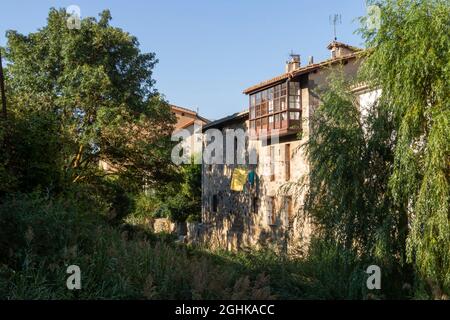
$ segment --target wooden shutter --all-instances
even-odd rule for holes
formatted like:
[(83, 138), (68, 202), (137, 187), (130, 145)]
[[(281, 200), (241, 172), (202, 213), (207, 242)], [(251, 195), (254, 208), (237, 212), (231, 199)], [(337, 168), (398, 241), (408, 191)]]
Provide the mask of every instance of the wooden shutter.
[(286, 144), (285, 147), (285, 180), (288, 181), (290, 180), (290, 170), (291, 172), (290, 165), (290, 156), (291, 158), (290, 144)]
[(275, 181), (275, 148), (274, 146), (270, 146), (270, 181)]

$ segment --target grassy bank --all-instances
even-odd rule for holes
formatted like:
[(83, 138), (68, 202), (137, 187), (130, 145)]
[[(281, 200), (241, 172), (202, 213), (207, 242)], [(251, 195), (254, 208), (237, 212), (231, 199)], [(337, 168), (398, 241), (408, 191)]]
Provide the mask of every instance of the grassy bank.
[[(348, 253), (332, 245), (318, 242), (313, 245), (312, 253), (307, 260), (293, 259), (278, 256), (269, 251), (231, 253), (191, 247), (175, 243), (171, 235), (153, 235), (136, 226), (124, 225), (111, 225), (102, 212), (95, 212), (93, 208), (102, 208), (95, 205), (92, 199), (72, 198), (48, 199), (40, 193), (13, 196), (0, 204), (0, 299), (347, 299), (386, 298), (393, 292), (382, 292), (377, 296), (369, 294), (365, 288), (364, 263)], [(82, 289), (71, 291), (66, 288), (67, 266), (75, 264), (81, 268)]]

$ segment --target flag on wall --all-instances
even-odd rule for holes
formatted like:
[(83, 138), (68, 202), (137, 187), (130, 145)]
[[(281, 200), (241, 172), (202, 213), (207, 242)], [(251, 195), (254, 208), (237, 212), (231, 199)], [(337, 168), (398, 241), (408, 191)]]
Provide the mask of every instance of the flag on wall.
[(234, 169), (232, 176), (231, 185), (231, 190), (234, 191), (239, 191), (239, 192), (243, 191), (245, 185), (247, 181), (247, 171), (244, 169)]

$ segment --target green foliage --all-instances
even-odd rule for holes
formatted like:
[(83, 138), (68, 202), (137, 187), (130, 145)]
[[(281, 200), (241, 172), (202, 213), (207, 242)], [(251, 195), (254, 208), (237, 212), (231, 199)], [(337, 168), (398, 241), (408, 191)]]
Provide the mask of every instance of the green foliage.
[[(245, 270), (238, 270), (232, 262), (219, 264), (209, 253), (191, 249), (158, 239), (141, 231), (128, 228), (121, 230), (105, 223), (100, 217), (101, 206), (84, 197), (71, 199), (66, 196), (60, 199), (49, 199), (41, 194), (36, 193), (27, 195), (15, 195), (0, 205), (0, 229), (7, 231), (0, 234), (0, 298), (5, 299), (146, 299), (229, 299), (233, 297), (244, 299), (266, 299), (271, 297), (267, 277), (251, 274)], [(66, 267), (72, 263), (81, 267), (83, 290), (77, 293), (66, 289)], [(94, 207), (99, 211), (93, 213)]]
[(156, 190), (154, 190), (154, 194), (159, 200), (159, 205), (154, 214), (155, 217), (166, 217), (172, 220), (172, 221), (183, 222), (187, 220), (191, 222), (200, 221), (201, 215), (201, 166), (192, 162), (191, 164), (183, 165), (178, 168), (176, 178), (170, 183), (165, 184)]
[[(342, 299), (353, 298), (364, 299), (369, 297), (365, 291), (365, 264), (352, 253), (341, 246), (331, 243), (313, 241), (308, 259), (289, 259), (269, 251), (255, 251), (235, 253), (193, 248), (174, 244), (170, 237), (159, 238), (131, 226), (113, 227), (105, 222), (101, 215), (106, 215), (107, 208), (90, 198), (90, 193), (72, 192), (76, 196), (51, 199), (40, 193), (17, 194), (4, 201), (0, 206), (0, 229), (7, 231), (0, 234), (0, 298), (5, 299), (274, 299)], [(79, 265), (82, 273), (82, 290), (77, 292), (66, 289), (66, 266), (72, 264)]]
[[(170, 137), (175, 119), (168, 105), (153, 88), (152, 69), (157, 61), (153, 53), (141, 53), (137, 39), (123, 30), (109, 25), (110, 15), (107, 10), (102, 13), (99, 20), (90, 17), (82, 20), (80, 29), (68, 29), (66, 23), (67, 16), (66, 11), (51, 9), (45, 26), (34, 33), (23, 35), (13, 31), (7, 31), (8, 42), (5, 56), (7, 60), (6, 80), (13, 132), (9, 133), (11, 158), (10, 164), (20, 181), (22, 191), (39, 185), (45, 188), (64, 188), (67, 183), (99, 183), (105, 174), (119, 176), (122, 181), (127, 180), (126, 186), (129, 191), (136, 191), (144, 181), (152, 185), (171, 176), (170, 152), (172, 143)], [(98, 169), (99, 160), (107, 163), (111, 169), (106, 172)]]
[(355, 249), (363, 255), (374, 257), (399, 256), (402, 264), (405, 227), (404, 209), (395, 205), (387, 189), (387, 182), (392, 172), (394, 146), (392, 116), (381, 104), (375, 105), (366, 118), (361, 117), (357, 103), (350, 90), (350, 83), (346, 82), (341, 72), (330, 75), (329, 86), (322, 95), (322, 103), (311, 118), (313, 133), (305, 147), (311, 167), (306, 204), (307, 212), (312, 215), (324, 237), (328, 239), (334, 239), (348, 249)]
[[(395, 143), (394, 126), (395, 121), (392, 114), (380, 103), (373, 106), (366, 117), (362, 117), (355, 97), (350, 90), (352, 81), (347, 81), (343, 73), (338, 71), (330, 74), (328, 85), (323, 91), (321, 104), (311, 117), (312, 133), (305, 147), (311, 170), (308, 179), (308, 188), (306, 196), (305, 211), (313, 219), (317, 231), (316, 235), (328, 243), (336, 243), (326, 248), (318, 247), (319, 257), (325, 261), (331, 256), (339, 260), (332, 264), (334, 260), (324, 263), (324, 272), (320, 277), (326, 277), (326, 273), (342, 266), (343, 276), (336, 279), (349, 278), (348, 282), (334, 284), (339, 295), (352, 296), (361, 296), (360, 280), (361, 276), (360, 272), (372, 263), (382, 267), (385, 283), (393, 283), (392, 288), (386, 288), (385, 292), (401, 292), (401, 286), (412, 281), (411, 275), (405, 262), (406, 214), (405, 208), (396, 205), (388, 189), (388, 182), (392, 172)], [(354, 264), (358, 260), (366, 262), (366, 267), (362, 263)], [(343, 256), (336, 250), (344, 250)], [(351, 287), (354, 279), (357, 287)], [(350, 270), (360, 270), (355, 274)], [(337, 293), (327, 292), (332, 296)], [(331, 268), (326, 270), (328, 263)]]
[(186, 221), (193, 222), (199, 222), (201, 218), (201, 165), (191, 164), (181, 166), (177, 168), (172, 177), (172, 181), (162, 183), (156, 188), (149, 189), (139, 193), (133, 197), (133, 207), (131, 217), (136, 221), (141, 221), (146, 225), (148, 222), (148, 218), (168, 218), (175, 222), (182, 222)]
[(153, 194), (148, 192), (142, 192), (135, 196), (134, 201), (134, 207), (132, 215), (136, 217), (140, 217), (151, 216), (156, 217), (155, 214), (156, 211), (161, 204), (159, 199)]
[(91, 234), (95, 232), (96, 224), (99, 220), (98, 215), (88, 214), (90, 206), (90, 199), (81, 194), (69, 193), (59, 199), (52, 199), (38, 192), (26, 194), (17, 194), (7, 197), (0, 206), (0, 227), (2, 231), (0, 235), (0, 263), (6, 264), (16, 269), (32, 267), (32, 261), (38, 259), (50, 264), (55, 262), (55, 259), (64, 258), (69, 254), (68, 250), (75, 250), (79, 247), (88, 247), (94, 244)]
[(383, 91), (383, 102), (388, 110), (396, 117), (395, 129), (397, 140), (393, 170), (389, 180), (389, 184), (396, 202), (400, 205), (407, 206), (410, 231), (407, 242), (409, 261), (413, 262), (420, 275), (448, 294), (450, 289), (450, 208), (449, 204), (450, 192), (450, 63), (450, 6), (447, 0), (388, 0), (380, 2), (381, 12), (381, 25), (378, 31), (363, 29), (361, 31), (370, 49), (364, 68), (365, 80), (373, 87), (381, 87)]

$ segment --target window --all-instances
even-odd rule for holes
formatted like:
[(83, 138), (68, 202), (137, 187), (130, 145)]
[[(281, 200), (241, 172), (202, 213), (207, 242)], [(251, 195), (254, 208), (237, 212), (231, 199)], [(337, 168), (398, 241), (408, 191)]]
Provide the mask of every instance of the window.
[(300, 118), (300, 113), (298, 112), (290, 112), (290, 120), (299, 120)]
[(275, 181), (275, 171), (274, 173), (275, 165), (275, 148), (274, 146), (270, 146), (270, 181)]
[(286, 83), (282, 83), (281, 86), (281, 96), (285, 96), (287, 93), (287, 85)]
[(216, 213), (218, 209), (218, 197), (215, 193), (212, 197), (212, 202), (211, 206), (212, 208), (212, 212)]
[(274, 101), (273, 100), (269, 100), (268, 109), (268, 113), (273, 113), (274, 107), (273, 109), (274, 105)]
[(254, 107), (256, 104), (256, 95), (251, 95), (250, 100), (250, 106)]
[(274, 97), (277, 98), (280, 96), (281, 89), (281, 85), (278, 85), (274, 87)]
[(289, 108), (292, 109), (300, 109), (300, 96), (290, 96), (289, 99)]
[(276, 211), (275, 202), (275, 197), (268, 197), (267, 202), (268, 221), (268, 224), (271, 225), (276, 225), (277, 221)]
[(258, 212), (258, 198), (256, 197), (252, 197), (251, 200), (251, 212), (255, 214), (259, 213)]
[(294, 214), (293, 210), (292, 197), (290, 196), (286, 196), (284, 199), (284, 209), (288, 225), (289, 224), (293, 222)]
[(274, 112), (278, 112), (280, 109), (280, 102), (279, 98), (278, 98), (274, 100)]
[(267, 90), (263, 91), (261, 93), (261, 102), (263, 102), (267, 101)]
[(274, 92), (274, 88), (270, 88), (266, 91), (268, 92), (268, 99), (269, 101), (273, 100)]
[(294, 95), (299, 96), (300, 94), (300, 83), (298, 82), (291, 81), (289, 84), (289, 93), (290, 95)]
[(289, 109), (301, 109), (301, 92), (300, 83), (294, 81), (289, 83)]
[(284, 96), (281, 100), (280, 98), (280, 106), (281, 106), (280, 110), (285, 110), (286, 108), (286, 100)]
[(261, 104), (261, 116), (266, 115), (267, 113), (268, 106), (267, 102), (265, 102)]
[(265, 117), (261, 119), (261, 124), (262, 128), (267, 128), (268, 123), (268, 119), (269, 118)]
[(261, 103), (261, 93), (259, 92), (260, 93), (256, 93), (256, 99), (255, 97), (256, 102), (256, 106), (257, 105)]
[(285, 147), (285, 160), (284, 158), (285, 164), (285, 180), (288, 181), (290, 180), (290, 176), (291, 176), (290, 172), (291, 170), (290, 161), (291, 153), (290, 148), (290, 144), (286, 144)]
[[(267, 128), (271, 129), (275, 127), (272, 123), (277, 122), (272, 118), (267, 118), (278, 114), (280, 111), (288, 109), (288, 87), (287, 83), (283, 83), (267, 89), (251, 95), (250, 100), (249, 113), (250, 111), (250, 121), (255, 120), (260, 120), (260, 123), (256, 122), (255, 127), (258, 128)], [(293, 103), (294, 105), (296, 103), (294, 98)]]

